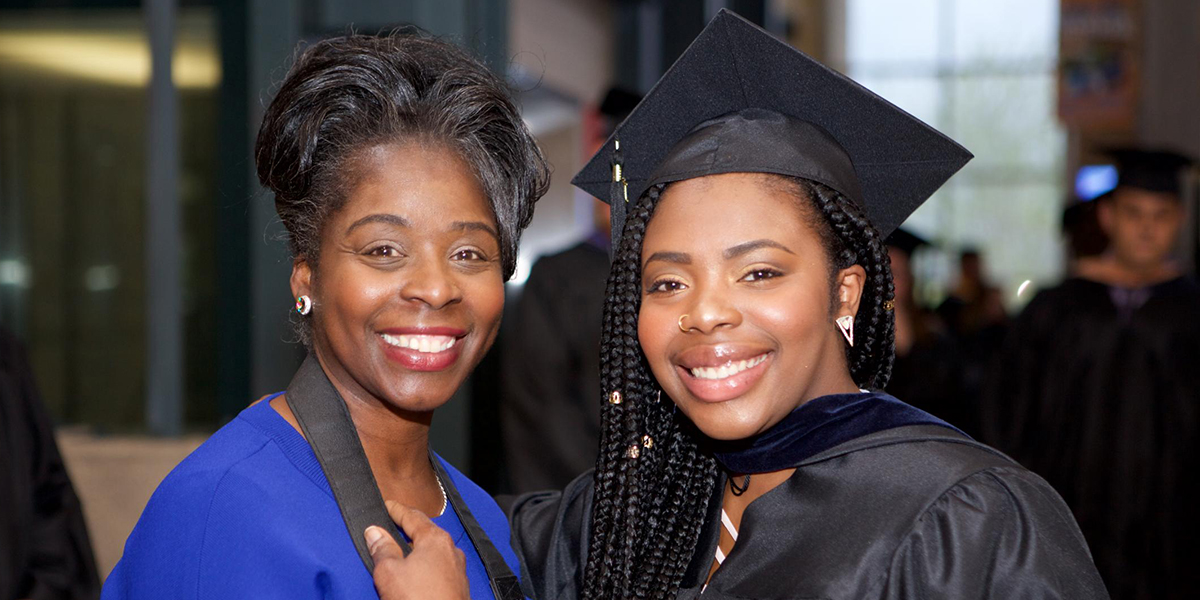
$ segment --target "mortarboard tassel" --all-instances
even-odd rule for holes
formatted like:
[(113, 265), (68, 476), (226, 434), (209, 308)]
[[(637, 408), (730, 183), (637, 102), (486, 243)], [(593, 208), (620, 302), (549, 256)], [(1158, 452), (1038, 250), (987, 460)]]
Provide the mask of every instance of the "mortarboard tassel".
[(622, 153), (619, 139), (614, 139), (614, 150), (612, 156), (612, 182), (610, 186), (610, 203), (612, 232), (611, 230), (612, 242), (610, 253), (610, 258), (614, 258), (620, 240), (626, 216), (628, 197), (628, 184), (623, 172)]

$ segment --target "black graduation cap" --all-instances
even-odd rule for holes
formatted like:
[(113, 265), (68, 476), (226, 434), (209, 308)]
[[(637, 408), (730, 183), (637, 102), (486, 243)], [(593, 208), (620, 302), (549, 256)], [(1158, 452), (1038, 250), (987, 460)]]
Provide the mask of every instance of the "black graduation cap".
[(1163, 150), (1149, 150), (1133, 148), (1121, 148), (1108, 152), (1116, 159), (1118, 176), (1117, 185), (1139, 188), (1155, 192), (1166, 192), (1178, 196), (1180, 192), (1182, 171), (1193, 164), (1192, 159), (1175, 152)]
[[(859, 203), (883, 236), (891, 232), (973, 156), (965, 148), (853, 81), (823, 65), (733, 13), (722, 9), (616, 130), (605, 145), (572, 180), (577, 187), (613, 204), (613, 242), (619, 240), (627, 200), (635, 200), (653, 185), (719, 173), (760, 172), (794, 176), (822, 182)], [(616, 171), (625, 181), (613, 186)]]
[(929, 241), (903, 228), (898, 228), (885, 238), (885, 245), (896, 248), (910, 257), (915, 251), (915, 250), (923, 246), (930, 245)]

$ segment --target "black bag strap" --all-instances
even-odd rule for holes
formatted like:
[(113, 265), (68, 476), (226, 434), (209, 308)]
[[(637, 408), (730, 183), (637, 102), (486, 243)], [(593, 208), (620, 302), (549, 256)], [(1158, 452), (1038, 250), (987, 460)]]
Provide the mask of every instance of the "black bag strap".
[(442, 482), (448, 499), (456, 512), (460, 521), (471, 540), (486, 570), (496, 600), (521, 600), (525, 597), (521, 589), (519, 580), (502, 556), (473, 516), (439, 459), (431, 453), (430, 458), (437, 475)]
[[(388, 513), (345, 402), (329, 380), (315, 357), (310, 355), (300, 367), (287, 389), (285, 398), (325, 474), (361, 560), (369, 571), (373, 572), (374, 564), (364, 537), (365, 528), (374, 525), (389, 532), (406, 555), (412, 550), (403, 538)], [(524, 598), (518, 579), (473, 516), (441, 462), (431, 451), (430, 460), (450, 502), (484, 565), (496, 600), (520, 600)]]
[(348, 530), (360, 557), (369, 572), (373, 572), (374, 566), (364, 535), (365, 529), (372, 525), (380, 527), (391, 534), (406, 556), (410, 551), (410, 546), (399, 533), (387, 510), (345, 403), (324, 372), (315, 356), (310, 355), (300, 367), (287, 389), (285, 398), (325, 474)]

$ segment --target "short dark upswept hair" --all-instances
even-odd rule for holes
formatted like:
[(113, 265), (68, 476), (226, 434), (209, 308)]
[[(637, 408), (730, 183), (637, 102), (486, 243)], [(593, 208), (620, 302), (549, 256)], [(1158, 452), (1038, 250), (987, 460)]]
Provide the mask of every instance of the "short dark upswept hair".
[(382, 144), (411, 142), (443, 144), (459, 154), (479, 181), (497, 221), (504, 279), (514, 274), (519, 237), (532, 218), (534, 204), (548, 188), (549, 167), (513, 101), (506, 83), (465, 50), (410, 26), (381, 36), (350, 34), (319, 41), (300, 53), (266, 112), (256, 141), (255, 156), (259, 181), (274, 193), (276, 210), (288, 232), (292, 254), (317, 263), (321, 228), (327, 217), (342, 206), (355, 180), (357, 159), (367, 150)]

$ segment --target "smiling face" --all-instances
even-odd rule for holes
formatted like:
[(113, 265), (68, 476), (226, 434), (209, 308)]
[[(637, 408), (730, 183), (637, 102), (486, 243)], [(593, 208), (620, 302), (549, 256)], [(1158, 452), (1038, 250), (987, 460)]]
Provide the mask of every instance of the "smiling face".
[(500, 251), (495, 221), (483, 191), (465, 163), (456, 154), (440, 146), (410, 144), (378, 146), (364, 153), (358, 164), (358, 177), (343, 206), (323, 223), (317, 266), (298, 258), (292, 271), (293, 294), (312, 296), (313, 348), (333, 380), (345, 393), (402, 411), (429, 412), (447, 401), (493, 343), (500, 321), (504, 295)]
[(822, 395), (858, 391), (848, 371), (842, 338), (833, 322), (839, 316), (856, 313), (865, 271), (857, 265), (836, 273), (831, 290), (830, 265), (820, 237), (807, 217), (813, 210), (768, 175), (733, 173), (687, 180), (668, 187), (647, 227), (642, 250), (642, 297), (638, 330), (640, 344), (660, 385), (684, 413), (709, 437), (726, 440), (741, 439), (766, 431), (803, 402)]

